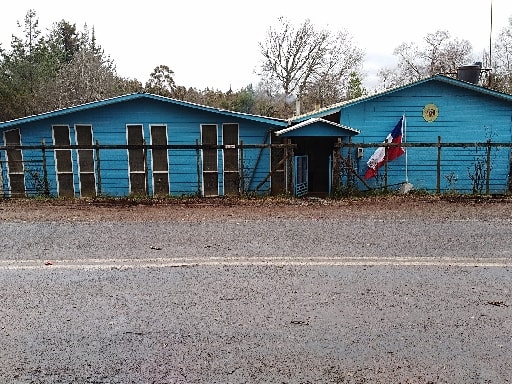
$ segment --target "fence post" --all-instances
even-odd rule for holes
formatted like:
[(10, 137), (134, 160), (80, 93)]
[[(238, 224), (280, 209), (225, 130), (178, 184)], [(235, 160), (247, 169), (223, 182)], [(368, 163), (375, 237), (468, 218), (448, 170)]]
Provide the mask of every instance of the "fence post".
[(441, 173), (441, 136), (438, 136), (437, 162), (436, 177), (436, 193), (440, 195)]
[(144, 166), (145, 186), (145, 196), (149, 196), (149, 191), (148, 172), (148, 158), (147, 153), (148, 149), (147, 146), (146, 141), (144, 138), (142, 142), (143, 146), (143, 160)]
[(50, 193), (49, 188), (48, 175), (47, 166), (46, 151), (45, 144), (45, 140), (43, 137), (42, 142), (42, 157), (43, 177), (43, 192), (45, 197), (49, 197)]
[(199, 147), (199, 142), (197, 138), (196, 140), (196, 161), (197, 181), (197, 196), (201, 196), (201, 163), (200, 165), (201, 159), (201, 155)]
[(239, 163), (240, 171), (240, 193), (243, 195), (245, 192), (245, 182), (244, 163), (244, 154), (243, 141), (240, 141), (240, 165)]
[(486, 174), (486, 194), (487, 196), (490, 192), (490, 182), (491, 162), (491, 139), (487, 139), (487, 155)]
[(100, 149), (98, 140), (96, 140), (95, 148), (96, 166), (96, 170), (97, 190), (97, 195), (101, 195), (102, 193), (102, 189), (101, 170)]

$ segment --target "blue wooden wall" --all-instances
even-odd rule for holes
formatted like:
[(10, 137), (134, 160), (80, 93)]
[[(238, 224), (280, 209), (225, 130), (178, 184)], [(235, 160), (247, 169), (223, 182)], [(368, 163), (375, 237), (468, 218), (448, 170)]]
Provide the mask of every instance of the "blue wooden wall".
[[(272, 126), (257, 119), (245, 119), (238, 116), (173, 103), (157, 101), (150, 98), (137, 98), (117, 103), (101, 105), (97, 107), (60, 115), (49, 114), (47, 117), (9, 126), (3, 130), (20, 128), (22, 145), (41, 145), (43, 138), (48, 146), (53, 144), (52, 125), (66, 125), (70, 127), (71, 144), (76, 144), (74, 130), (76, 124), (92, 125), (93, 139), (101, 145), (127, 145), (126, 124), (142, 124), (145, 142), (150, 143), (150, 124), (167, 125), (168, 145), (178, 144), (193, 145), (201, 141), (201, 124), (217, 124), (218, 144), (222, 144), (222, 123), (239, 123), (239, 140), (246, 144), (259, 144), (270, 143), (266, 133)], [(105, 149), (100, 152), (101, 166), (102, 193), (111, 196), (125, 196), (129, 194), (128, 151), (124, 149)], [(170, 190), (170, 195), (196, 194), (198, 190), (197, 154), (195, 150), (168, 150)], [(268, 149), (252, 149), (244, 151), (244, 160), (247, 177), (253, 178), (252, 185), (247, 187), (253, 188), (270, 172), (270, 154)], [(48, 176), (52, 195), (57, 195), (57, 184), (53, 151), (47, 151), (47, 162)], [(34, 161), (40, 161), (43, 153), (39, 150), (23, 150), (26, 167), (40, 168)], [(219, 194), (224, 194), (223, 177), (223, 150), (218, 150)], [(75, 195), (79, 196), (79, 186), (77, 156), (77, 150), (72, 150), (75, 191)], [(151, 177), (152, 173), (151, 154), (148, 153), (149, 194), (153, 194)], [(7, 189), (7, 173), (3, 166), (4, 191)], [(268, 181), (260, 190), (264, 192), (271, 188)], [(5, 160), (4, 152), (1, 160)]]
[[(512, 138), (512, 105), (510, 101), (439, 81), (429, 81), (346, 106), (341, 111), (341, 124), (360, 130), (361, 134), (353, 138), (354, 143), (381, 143), (403, 115), (406, 115), (406, 141), (412, 143), (437, 143), (438, 135), (444, 143), (467, 143), (486, 142), (489, 138), (494, 142), (510, 142)], [(468, 172), (473, 172), (475, 162), (486, 157), (486, 148), (467, 147), (469, 148), (443, 148), (441, 154), (441, 187), (442, 191), (472, 192), (473, 184)], [(417, 189), (435, 191), (436, 181), (437, 148), (416, 148), (409, 148), (407, 157), (409, 182)], [(507, 179), (510, 169), (510, 148), (502, 148), (491, 150), (491, 193), (507, 193)], [(405, 179), (405, 155), (389, 163), (388, 173), (390, 185), (402, 183)], [(424, 106), (431, 103), (439, 108), (438, 118), (432, 122), (425, 121), (422, 114)], [(363, 175), (367, 168), (366, 163), (375, 148), (365, 148), (363, 158), (358, 161), (359, 173)], [(369, 183), (376, 187), (380, 181), (374, 177)]]

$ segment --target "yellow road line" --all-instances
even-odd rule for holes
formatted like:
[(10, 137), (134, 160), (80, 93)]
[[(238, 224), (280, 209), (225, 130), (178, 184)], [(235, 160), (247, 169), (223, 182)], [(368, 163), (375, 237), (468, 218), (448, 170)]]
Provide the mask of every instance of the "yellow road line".
[(512, 258), (488, 258), (448, 257), (437, 258), (429, 257), (196, 257), (174, 257), (170, 258), (120, 259), (89, 259), (67, 260), (0, 260), (0, 270), (41, 269), (104, 269), (127, 268), (176, 267), (205, 266), (311, 266), (410, 266), (457, 267), (505, 267), (512, 266)]

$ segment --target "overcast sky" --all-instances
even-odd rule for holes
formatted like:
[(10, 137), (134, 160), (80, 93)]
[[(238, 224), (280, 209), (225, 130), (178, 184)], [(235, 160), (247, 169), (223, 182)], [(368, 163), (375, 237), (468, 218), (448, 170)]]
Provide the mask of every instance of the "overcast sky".
[[(83, 29), (84, 24), (95, 28), (97, 41), (116, 63), (118, 74), (124, 77), (135, 78), (144, 83), (155, 66), (166, 64), (174, 71), (176, 84), (203, 89), (208, 87), (226, 91), (230, 88), (237, 90), (251, 83), (256, 84), (258, 77), (254, 74), (261, 59), (258, 43), (263, 42), (269, 26), (275, 26), (280, 15), (286, 17), (298, 26), (308, 18), (318, 29), (326, 28), (336, 31), (344, 28), (354, 37), (354, 43), (366, 53), (364, 69), (367, 74), (367, 87), (374, 85), (376, 72), (382, 67), (394, 65), (393, 50), (403, 42), (421, 43), (424, 36), (440, 29), (448, 30), (453, 37), (470, 40), (478, 60), (489, 46), (490, 30), (491, 0), (350, 0), (327, 1), (267, 0), (250, 1), (232, 0), (143, 1), (91, 0), (78, 2), (66, 0), (13, 0), (3, 5), (0, 14), (0, 41), (4, 49), (9, 48), (12, 34), (23, 35), (17, 27), (17, 20), (22, 22), (27, 11), (34, 8), (38, 16), (40, 28), (45, 32), (53, 23), (63, 19)], [(492, 0), (494, 38), (507, 25), (512, 13), (512, 0)]]

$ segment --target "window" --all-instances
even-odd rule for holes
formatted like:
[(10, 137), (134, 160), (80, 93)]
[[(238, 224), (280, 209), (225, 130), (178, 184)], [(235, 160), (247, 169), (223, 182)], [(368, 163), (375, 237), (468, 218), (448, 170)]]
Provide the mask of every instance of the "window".
[[(146, 195), (147, 191), (146, 164), (146, 155), (144, 147), (138, 148), (128, 148), (129, 169), (130, 193)], [(143, 126), (139, 124), (140, 125), (127, 125), (127, 139), (128, 145), (138, 145), (142, 146), (144, 144), (143, 133)]]
[[(79, 174), (80, 194), (83, 197), (96, 196), (95, 166), (94, 159), (94, 152), (92, 148), (90, 149), (77, 149), (78, 157)], [(76, 125), (75, 127), (76, 141), (77, 145), (93, 145), (92, 126), (88, 125)]]
[[(218, 195), (218, 173), (217, 150), (216, 148), (203, 148), (202, 153), (203, 184), (203, 192), (204, 196), (214, 196)], [(210, 145), (217, 146), (217, 125), (201, 125), (201, 141), (202, 145)]]
[[(168, 150), (165, 148), (157, 149), (153, 148), (151, 152), (152, 153), (153, 187), (153, 195), (169, 195), (169, 179), (168, 156)], [(167, 145), (167, 127), (164, 125), (150, 125), (151, 137), (151, 145)]]
[(238, 124), (223, 124), (223, 141), (224, 147), (223, 151), (224, 167), (223, 171), (224, 179), (224, 194), (228, 195), (239, 194), (239, 150), (234, 146), (238, 145), (238, 135), (239, 133)]
[[(57, 177), (57, 187), (59, 196), (68, 197), (74, 197), (74, 190), (73, 169), (72, 164), (71, 149), (55, 149), (54, 153), (55, 157)], [(70, 136), (69, 127), (64, 125), (55, 125), (53, 128), (53, 138), (55, 146), (70, 146)]]
[[(6, 149), (7, 157), (8, 177), (10, 193), (12, 197), (23, 197), (25, 194), (25, 185), (24, 168), (22, 150), (20, 149)], [(6, 146), (15, 145), (21, 145), (21, 138), (19, 129), (4, 131), (4, 141)]]

